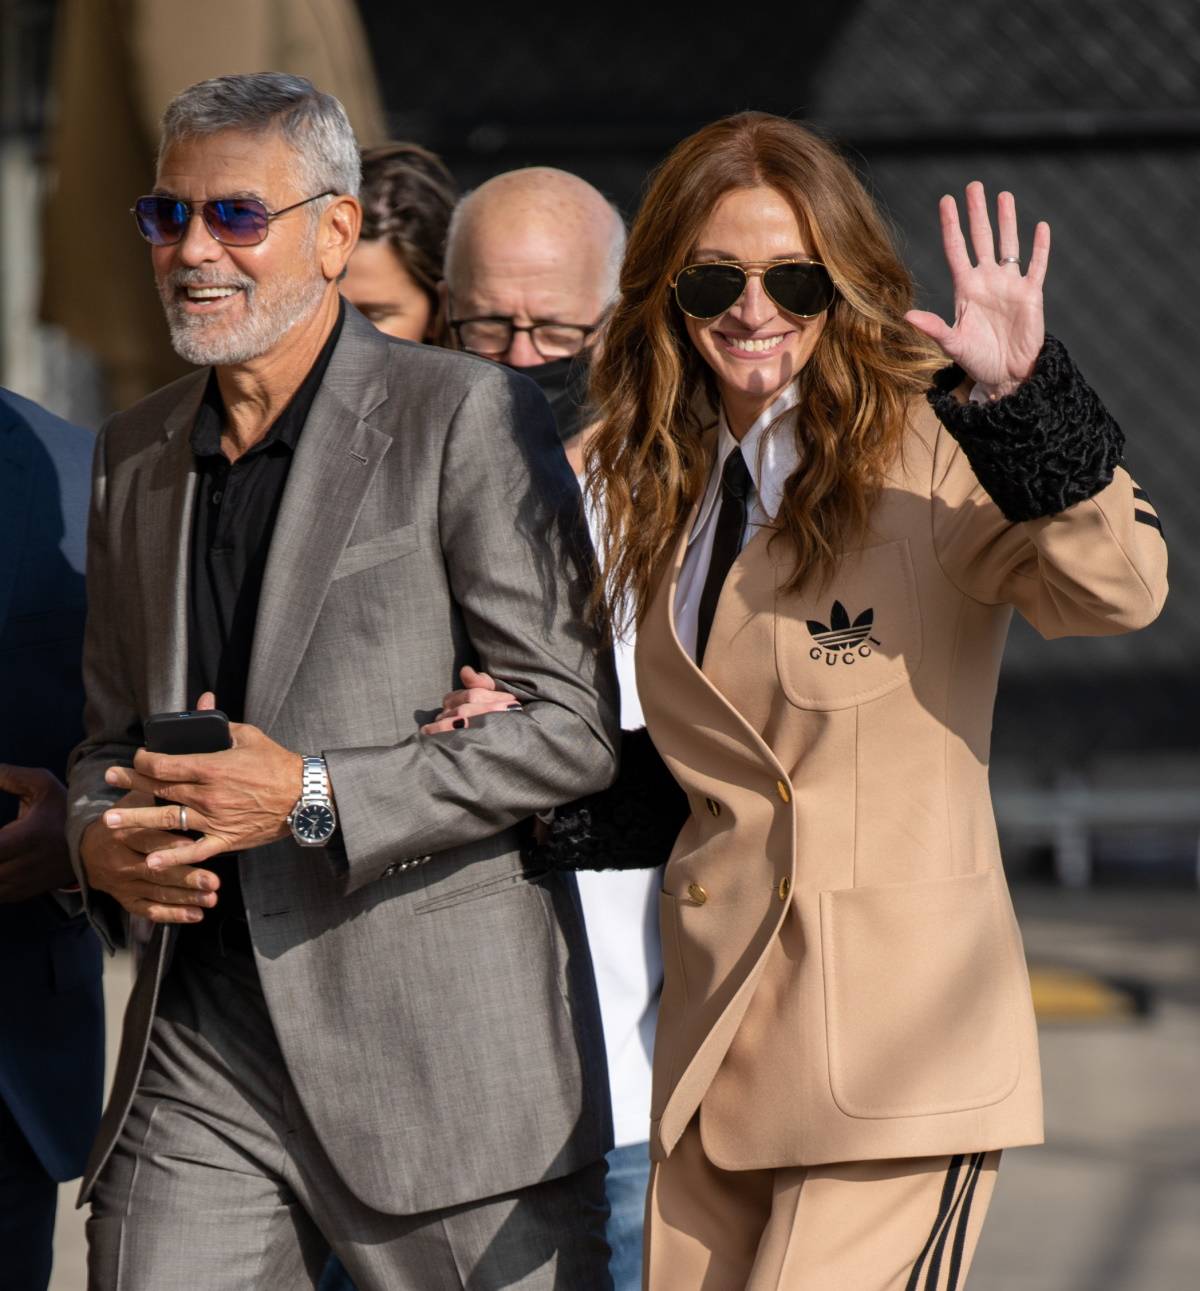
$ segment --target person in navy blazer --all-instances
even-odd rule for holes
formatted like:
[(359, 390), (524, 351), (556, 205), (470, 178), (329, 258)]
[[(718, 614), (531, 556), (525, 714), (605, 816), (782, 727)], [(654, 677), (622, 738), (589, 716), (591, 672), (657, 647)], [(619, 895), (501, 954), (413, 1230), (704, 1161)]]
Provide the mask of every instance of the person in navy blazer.
[(29, 401), (0, 388), (0, 1282), (9, 1291), (44, 1291), (50, 1276), (57, 1182), (81, 1175), (99, 1120), (103, 1077), (103, 1025), (100, 946), (82, 913), (72, 913), (72, 898), (59, 892), (74, 883), (64, 835), (65, 791), (62, 784), (68, 753), (82, 735), (81, 649), (85, 609), (84, 554), (93, 437), (88, 431), (55, 417)]

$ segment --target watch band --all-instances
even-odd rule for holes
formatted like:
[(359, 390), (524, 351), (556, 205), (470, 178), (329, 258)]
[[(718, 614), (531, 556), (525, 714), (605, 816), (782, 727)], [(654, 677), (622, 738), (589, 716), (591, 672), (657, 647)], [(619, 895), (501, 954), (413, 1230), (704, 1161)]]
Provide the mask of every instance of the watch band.
[(317, 756), (304, 756), (303, 761), (302, 781), (300, 801), (304, 802), (315, 799), (327, 802), (331, 799), (329, 778), (324, 758)]

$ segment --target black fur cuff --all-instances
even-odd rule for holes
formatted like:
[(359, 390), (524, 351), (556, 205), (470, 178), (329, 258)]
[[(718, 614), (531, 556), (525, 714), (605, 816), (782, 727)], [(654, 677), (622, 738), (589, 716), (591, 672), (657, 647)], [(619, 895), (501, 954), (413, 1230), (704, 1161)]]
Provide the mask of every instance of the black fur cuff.
[(622, 731), (618, 777), (609, 789), (557, 808), (545, 843), (532, 845), (531, 863), (559, 870), (650, 869), (665, 864), (689, 810), (688, 800), (660, 758), (645, 728), (635, 731)]
[(927, 396), (938, 417), (963, 450), (981, 485), (1010, 522), (1026, 521), (1054, 515), (1093, 496), (1110, 483), (1123, 454), (1125, 436), (1057, 339), (1047, 335), (1032, 375), (1010, 395), (989, 404), (959, 403), (953, 392), (966, 378), (961, 368), (953, 364), (937, 373)]

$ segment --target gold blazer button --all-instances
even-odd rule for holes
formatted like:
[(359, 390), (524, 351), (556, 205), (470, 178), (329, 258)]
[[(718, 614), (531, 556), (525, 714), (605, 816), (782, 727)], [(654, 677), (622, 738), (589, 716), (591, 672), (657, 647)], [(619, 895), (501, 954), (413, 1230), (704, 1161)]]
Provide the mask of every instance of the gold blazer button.
[(782, 780), (776, 781), (776, 790), (782, 802), (786, 804), (790, 802), (790, 791), (786, 782)]
[(702, 905), (708, 900), (708, 894), (704, 887), (694, 882), (688, 885), (688, 894), (693, 901), (698, 905)]
[(780, 901), (786, 901), (791, 891), (791, 879), (785, 876), (780, 880), (778, 888), (778, 893)]
[(718, 817), (721, 813), (721, 804), (714, 799), (708, 796), (705, 800), (706, 808), (713, 817)]

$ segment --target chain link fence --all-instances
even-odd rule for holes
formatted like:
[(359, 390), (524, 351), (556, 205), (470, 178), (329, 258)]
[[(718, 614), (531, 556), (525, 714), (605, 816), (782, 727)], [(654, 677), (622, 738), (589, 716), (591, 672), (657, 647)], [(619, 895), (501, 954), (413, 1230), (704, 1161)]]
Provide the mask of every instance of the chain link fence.
[(1049, 219), (1055, 236), (1047, 288), (1048, 326), (1063, 339), (1127, 432), (1127, 464), (1162, 513), (1171, 550), (1171, 596), (1160, 620), (1147, 631), (1126, 636), (1045, 644), (1018, 625), (1007, 656), (996, 730), (996, 758), (1032, 760), (1043, 772), (1069, 764), (1085, 769), (1098, 751), (1195, 752), (1200, 693), (1194, 661), (1200, 654), (1200, 449), (1192, 385), (1200, 323), (1200, 186), (1200, 6), (1176, 0), (1007, 5), (995, 0), (898, 6), (867, 0), (838, 34), (813, 85), (819, 114), (856, 145), (873, 185), (892, 216), (925, 304), (949, 314), (951, 303), (933, 215), (938, 197), (974, 178), (1017, 194), (1025, 247), (1036, 219)]

